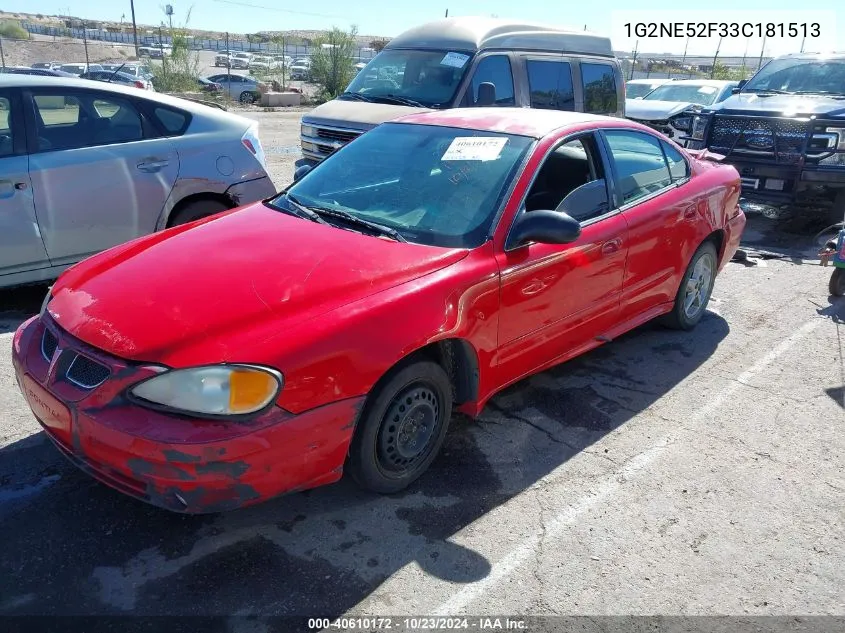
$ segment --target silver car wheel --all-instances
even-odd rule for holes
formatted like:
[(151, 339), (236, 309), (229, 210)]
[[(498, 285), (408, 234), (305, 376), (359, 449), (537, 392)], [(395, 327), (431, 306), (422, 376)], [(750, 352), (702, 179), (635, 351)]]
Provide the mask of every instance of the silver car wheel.
[(709, 253), (704, 253), (696, 262), (687, 283), (683, 302), (685, 315), (689, 320), (694, 320), (704, 308), (707, 303), (713, 282), (715, 267), (712, 257)]

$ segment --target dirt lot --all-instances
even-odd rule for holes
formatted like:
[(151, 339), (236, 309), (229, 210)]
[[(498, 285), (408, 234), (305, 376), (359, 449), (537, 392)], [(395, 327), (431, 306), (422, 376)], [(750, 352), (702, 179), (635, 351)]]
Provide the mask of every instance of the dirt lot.
[[(0, 614), (160, 614), (237, 616), (459, 614), (845, 615), (845, 433), (844, 302), (827, 297), (828, 270), (815, 265), (812, 238), (777, 231), (770, 221), (752, 217), (746, 242), (784, 257), (729, 264), (717, 283), (710, 311), (694, 333), (678, 333), (649, 324), (577, 360), (524, 381), (496, 397), (478, 421), (455, 420), (443, 452), (427, 475), (403, 494), (383, 498), (358, 491), (349, 481), (225, 515), (186, 517), (163, 512), (111, 491), (69, 466), (43, 436), (14, 384), (8, 351), (14, 326), (38, 309), (44, 288), (0, 293), (0, 427)], [(301, 112), (247, 114), (258, 121), (276, 185), (286, 184), (291, 177)], [(224, 618), (201, 628), (222, 631), (291, 631), (289, 624)], [(114, 627), (129, 631), (143, 621), (127, 620)]]

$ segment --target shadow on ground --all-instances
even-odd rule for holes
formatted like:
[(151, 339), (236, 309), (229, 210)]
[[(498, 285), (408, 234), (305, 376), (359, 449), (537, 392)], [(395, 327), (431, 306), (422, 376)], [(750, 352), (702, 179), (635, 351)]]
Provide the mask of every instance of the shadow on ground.
[[(355, 606), (398, 569), (415, 562), (428, 574), (457, 583), (477, 582), (491, 572), (486, 558), (449, 541), (449, 537), (525, 489), (654, 403), (704, 363), (730, 331), (722, 317), (708, 313), (692, 334), (647, 325), (586, 356), (526, 380), (496, 396), (479, 420), (455, 419), (442, 453), (428, 473), (405, 493), (387, 497), (363, 493), (346, 480), (325, 488), (280, 498), (240, 511), (214, 516), (182, 516), (153, 508), (97, 484), (65, 463), (41, 433), (0, 449), (0, 541), (0, 614), (260, 615), (265, 616), (301, 615), (338, 616)], [(124, 633), (146, 621), (128, 619), (119, 626)]]

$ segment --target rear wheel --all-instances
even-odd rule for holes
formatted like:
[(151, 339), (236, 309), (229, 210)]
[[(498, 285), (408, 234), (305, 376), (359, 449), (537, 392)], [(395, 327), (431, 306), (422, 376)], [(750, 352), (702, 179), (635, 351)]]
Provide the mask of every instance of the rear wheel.
[(240, 94), (239, 100), (241, 104), (253, 104), (255, 101), (255, 95), (249, 91), (245, 91)]
[(452, 408), (451, 387), (448, 377), (440, 365), (429, 361), (419, 361), (396, 371), (371, 396), (363, 412), (350, 447), (347, 468), (353, 479), (363, 488), (380, 493), (392, 493), (404, 489), (424, 473), (434, 460), (442, 445), (449, 423)]
[(664, 319), (664, 323), (671, 328), (685, 330), (690, 330), (696, 326), (705, 313), (712, 291), (717, 271), (717, 253), (713, 242), (707, 241), (700, 246), (693, 256), (683, 277), (676, 297), (673, 309)]
[(218, 200), (210, 199), (202, 199), (190, 202), (172, 216), (169, 226), (175, 226), (185, 224), (229, 209), (230, 207)]

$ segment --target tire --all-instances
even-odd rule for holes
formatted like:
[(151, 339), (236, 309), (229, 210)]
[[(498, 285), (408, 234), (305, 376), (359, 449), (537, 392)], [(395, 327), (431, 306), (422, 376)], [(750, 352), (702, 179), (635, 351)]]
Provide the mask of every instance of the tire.
[(239, 98), (239, 102), (243, 104), (253, 104), (255, 101), (255, 95), (249, 91), (245, 91), (240, 94)]
[(831, 295), (839, 297), (845, 296), (845, 268), (836, 267), (831, 276), (829, 284), (829, 291)]
[(176, 226), (188, 223), (229, 209), (230, 207), (218, 200), (210, 199), (199, 199), (191, 202), (187, 204), (170, 218), (169, 226)]
[(718, 258), (716, 249), (713, 243), (708, 240), (701, 245), (692, 257), (683, 277), (677, 293), (672, 311), (663, 318), (664, 324), (672, 329), (687, 330), (693, 329), (703, 317), (710, 299), (718, 267)]
[(447, 375), (440, 365), (429, 361), (420, 361), (396, 370), (371, 394), (363, 411), (350, 447), (346, 468), (356, 483), (364, 489), (383, 494), (395, 493), (407, 487), (424, 473), (436, 457), (444, 441), (451, 415), (452, 404), (451, 385)]

